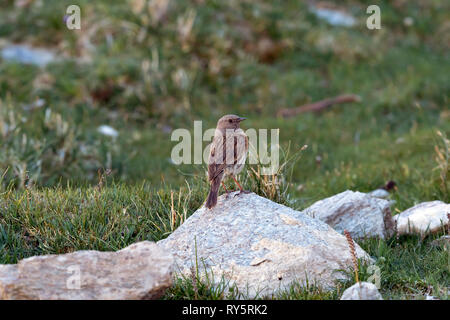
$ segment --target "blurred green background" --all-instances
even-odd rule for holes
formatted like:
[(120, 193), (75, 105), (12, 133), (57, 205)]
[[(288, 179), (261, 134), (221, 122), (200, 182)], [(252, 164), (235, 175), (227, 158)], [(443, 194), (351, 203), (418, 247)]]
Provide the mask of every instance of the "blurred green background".
[[(213, 127), (222, 114), (235, 113), (247, 117), (244, 128), (280, 128), (280, 147), (295, 154), (304, 144), (309, 145), (293, 169), (290, 193), (301, 205), (347, 189), (369, 191), (393, 179), (398, 187), (399, 210), (420, 201), (440, 199), (448, 202), (448, 146), (445, 139), (450, 129), (448, 101), (450, 65), (449, 57), (450, 25), (448, 1), (235, 1), (172, 1), (168, 0), (86, 1), (1, 0), (0, 21), (0, 48), (4, 50), (15, 44), (48, 50), (55, 56), (46, 66), (26, 64), (0, 56), (0, 171), (2, 185), (17, 187), (97, 184), (99, 170), (111, 170), (108, 179), (135, 185), (147, 180), (158, 189), (162, 182), (174, 188), (194, 179), (204, 180), (205, 165), (176, 166), (170, 162), (170, 151), (176, 143), (170, 141), (171, 132), (178, 127), (193, 130), (193, 120), (204, 120), (204, 128)], [(342, 94), (355, 94), (361, 97), (361, 102), (336, 105), (320, 113), (306, 113), (286, 119), (275, 117), (278, 109), (295, 107)], [(69, 30), (64, 23), (65, 10), (72, 3), (81, 7), (81, 30)], [(381, 30), (369, 30), (366, 26), (368, 4), (377, 4), (381, 10)], [(353, 26), (334, 25), (314, 12), (326, 9), (353, 20)], [(103, 124), (117, 130), (117, 138), (102, 134), (98, 129)]]

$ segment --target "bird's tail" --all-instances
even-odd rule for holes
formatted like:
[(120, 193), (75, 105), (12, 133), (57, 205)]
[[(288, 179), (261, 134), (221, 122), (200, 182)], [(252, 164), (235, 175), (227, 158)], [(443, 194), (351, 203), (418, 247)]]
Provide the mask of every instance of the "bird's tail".
[(210, 189), (206, 202), (206, 206), (209, 210), (210, 209), (216, 205), (217, 201), (218, 193), (220, 185), (221, 179), (218, 177), (216, 177), (211, 183)]

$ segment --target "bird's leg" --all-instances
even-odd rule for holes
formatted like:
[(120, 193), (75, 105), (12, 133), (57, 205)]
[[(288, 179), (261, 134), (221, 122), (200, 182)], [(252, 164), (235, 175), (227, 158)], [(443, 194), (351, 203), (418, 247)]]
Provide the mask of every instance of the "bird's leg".
[(223, 181), (221, 181), (221, 183), (226, 193), (226, 195), (227, 199), (229, 195), (232, 191), (229, 191), (226, 187)]
[(244, 193), (251, 193), (251, 191), (244, 190), (242, 187), (233, 175), (232, 176), (232, 177), (235, 182), (239, 188), (240, 190), (239, 194)]

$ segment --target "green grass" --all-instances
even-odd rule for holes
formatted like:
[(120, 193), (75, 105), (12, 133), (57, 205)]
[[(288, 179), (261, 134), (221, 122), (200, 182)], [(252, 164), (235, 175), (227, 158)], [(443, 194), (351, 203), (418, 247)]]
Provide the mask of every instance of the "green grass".
[[(171, 148), (177, 143), (170, 140), (171, 130), (184, 127), (193, 132), (193, 120), (203, 120), (203, 129), (213, 127), (221, 114), (234, 113), (248, 117), (243, 128), (280, 128), (280, 146), (290, 154), (281, 159), (289, 164), (279, 175), (280, 191), (276, 192), (254, 176), (249, 165), (240, 177), (246, 188), (297, 209), (303, 209), (318, 200), (349, 189), (368, 192), (393, 179), (398, 187), (392, 194), (394, 214), (421, 202), (433, 200), (450, 201), (448, 172), (449, 153), (445, 138), (450, 136), (449, 87), (450, 58), (448, 43), (449, 5), (444, 1), (380, 1), (382, 30), (368, 30), (365, 25), (367, 1), (331, 1), (355, 16), (359, 23), (352, 28), (334, 27), (310, 14), (304, 1), (284, 1), (275, 6), (268, 1), (171, 1), (165, 18), (157, 23), (147, 9), (137, 13), (129, 1), (77, 1), (82, 10), (82, 31), (69, 31), (62, 22), (66, 7), (73, 2), (45, 0), (26, 9), (16, 7), (13, 0), (0, 0), (0, 48), (10, 41), (53, 49), (61, 59), (43, 68), (0, 60), (0, 263), (12, 263), (29, 256), (86, 249), (117, 250), (142, 239), (156, 241), (167, 236), (201, 205), (208, 193), (204, 165), (173, 165), (170, 161)], [(359, 243), (377, 262), (382, 274), (381, 292), (384, 298), (423, 300), (425, 293), (448, 300), (449, 285), (449, 252), (429, 245), (441, 233), (424, 239), (409, 237), (384, 241), (368, 240)], [(275, 118), (278, 109), (293, 107), (344, 93), (359, 94), (361, 102), (334, 106), (318, 114), (304, 114), (288, 119)], [(236, 293), (188, 278), (179, 280), (164, 298), (170, 299), (235, 297)], [(337, 299), (352, 281), (338, 285), (334, 292), (326, 292), (312, 284), (307, 288), (294, 287), (275, 299)], [(96, 129), (103, 124), (110, 125), (119, 131), (118, 139), (102, 136)], [(192, 29), (183, 36), (181, 30), (194, 15)], [(38, 99), (46, 100), (44, 106), (35, 108), (29, 106)], [(257, 47), (268, 38), (270, 43), (268, 52)], [(171, 220), (172, 197), (177, 214), (175, 221)], [(414, 23), (407, 27), (402, 20), (410, 16)], [(305, 143), (307, 147), (298, 160), (294, 160)]]
[[(5, 263), (14, 263), (23, 258), (36, 255), (65, 253), (77, 250), (92, 249), (105, 251), (118, 250), (138, 241), (157, 241), (167, 236), (198, 208), (203, 201), (207, 190), (198, 185), (185, 186), (179, 192), (166, 189), (153, 190), (149, 185), (126, 186), (106, 183), (102, 186), (79, 188), (65, 187), (37, 189), (22, 191), (6, 190), (0, 194), (0, 205), (2, 209), (0, 220), (0, 262)], [(380, 269), (381, 293), (385, 299), (423, 299), (426, 293), (442, 299), (448, 299), (450, 272), (448, 265), (450, 257), (444, 247), (431, 246), (431, 242), (443, 233), (438, 233), (422, 240), (419, 236), (412, 236), (382, 240), (369, 239), (357, 242), (376, 260), (376, 264)], [(241, 297), (237, 291), (230, 291), (223, 279), (220, 285), (213, 286), (210, 281), (199, 280), (195, 277), (180, 277), (165, 296), (166, 299), (216, 299)], [(269, 298), (282, 299), (338, 299), (343, 291), (355, 282), (352, 270), (347, 270), (350, 280), (337, 284), (336, 290), (329, 292), (311, 283), (307, 288), (295, 285), (289, 290)], [(368, 272), (367, 266), (361, 265), (359, 271), (359, 279), (368, 280), (372, 273)], [(172, 213), (172, 196), (175, 219), (171, 221)]]

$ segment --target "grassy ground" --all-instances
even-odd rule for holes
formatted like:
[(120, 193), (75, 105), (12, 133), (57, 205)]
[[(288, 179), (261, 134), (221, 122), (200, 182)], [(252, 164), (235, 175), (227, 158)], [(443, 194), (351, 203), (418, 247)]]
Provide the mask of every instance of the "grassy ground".
[[(140, 9), (137, 1), (77, 1), (83, 11), (81, 31), (68, 30), (62, 22), (66, 7), (74, 1), (32, 1), (29, 7), (18, 7), (12, 0), (0, 0), (0, 48), (11, 42), (25, 43), (54, 50), (60, 59), (44, 68), (0, 60), (0, 263), (13, 263), (30, 255), (69, 252), (81, 249), (116, 250), (138, 240), (158, 240), (167, 236), (203, 203), (207, 192), (204, 165), (174, 166), (170, 160), (171, 149), (176, 143), (170, 141), (171, 130), (178, 128), (193, 130), (193, 120), (203, 120), (203, 128), (213, 127), (220, 116), (226, 113), (236, 113), (247, 117), (244, 128), (280, 128), (280, 146), (293, 158), (305, 143), (309, 147), (277, 177), (281, 192), (275, 192), (249, 170), (240, 177), (249, 189), (300, 210), (320, 199), (347, 190), (370, 191), (390, 180), (396, 181), (394, 214), (419, 202), (437, 199), (450, 202), (448, 176), (450, 121), (448, 94), (450, 65), (449, 46), (449, 5), (444, 1), (380, 1), (382, 30), (368, 30), (365, 24), (367, 3), (363, 1), (329, 1), (352, 14), (359, 22), (352, 28), (330, 26), (310, 13), (305, 1), (284, 1), (275, 6), (268, 1), (170, 1), (165, 15), (153, 7)], [(381, 269), (381, 292), (385, 298), (423, 299), (426, 294), (448, 299), (449, 284), (449, 252), (429, 244), (438, 234), (424, 239), (409, 237), (384, 241), (368, 240), (359, 243), (377, 262)], [(288, 119), (274, 117), (278, 109), (293, 107), (344, 93), (352, 93), (361, 96), (361, 102), (334, 106), (319, 114), (304, 114)], [(165, 298), (223, 298), (235, 295), (185, 278), (167, 294)], [(336, 299), (351, 281), (340, 285), (335, 292), (326, 293), (313, 286), (288, 292), (277, 298), (306, 299)], [(103, 136), (96, 129), (106, 123), (119, 131), (118, 138)], [(177, 215), (171, 221), (172, 197)]]

